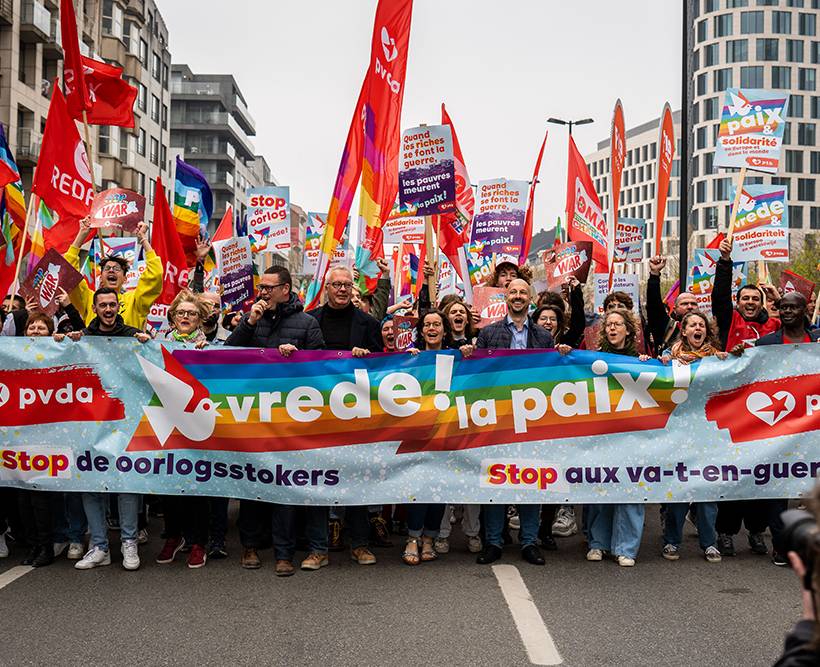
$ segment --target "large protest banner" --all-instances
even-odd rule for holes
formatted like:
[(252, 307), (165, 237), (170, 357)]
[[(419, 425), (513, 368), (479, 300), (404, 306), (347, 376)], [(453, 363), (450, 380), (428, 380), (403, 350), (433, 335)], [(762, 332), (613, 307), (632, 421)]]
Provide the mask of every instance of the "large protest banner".
[(483, 255), (490, 257), (496, 256), (496, 264), (506, 260), (518, 266), (519, 256), (523, 242), (523, 235), (527, 204), (528, 186), (527, 181), (512, 181), (503, 178), (478, 182), (478, 200), (471, 230), (471, 244), (484, 243)]
[(399, 161), (399, 198), (401, 206), (419, 216), (436, 215), (455, 211), (455, 174), (452, 131), (449, 125), (437, 125), (412, 128), (404, 131), (401, 140), (401, 153)]
[[(789, 257), (788, 195), (786, 186), (744, 185), (739, 200), (739, 207), (734, 227), (732, 257), (733, 261), (774, 261), (787, 262)], [(736, 194), (733, 190), (732, 200)]]
[(464, 361), (457, 351), (373, 355), (359, 360), (334, 351), (298, 352), (284, 360), (276, 350), (221, 348), (198, 351), (174, 344), (172, 352), (153, 342), (142, 345), (131, 339), (63, 341), (4, 338), (0, 346), (0, 484), (49, 490), (193, 494), (261, 499), (280, 503), (363, 504), (402, 502), (664, 502), (797, 496), (809, 490), (820, 468), (820, 358), (811, 344), (747, 350), (741, 358), (721, 361), (713, 357), (686, 367), (579, 350), (564, 357), (553, 351), (483, 351)]

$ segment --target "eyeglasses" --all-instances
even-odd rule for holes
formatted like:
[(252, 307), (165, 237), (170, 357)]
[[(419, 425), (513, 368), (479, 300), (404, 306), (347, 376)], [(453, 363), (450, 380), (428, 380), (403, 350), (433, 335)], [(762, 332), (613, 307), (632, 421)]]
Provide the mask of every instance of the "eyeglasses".
[(103, 272), (123, 273), (123, 270), (121, 266), (117, 264), (109, 264), (103, 268)]
[(261, 292), (262, 291), (271, 291), (276, 288), (284, 286), (287, 283), (278, 283), (280, 284), (270, 285), (259, 284), (257, 289)]
[(188, 310), (180, 309), (175, 312), (175, 317), (179, 316), (186, 317), (198, 317), (200, 313), (196, 310)]
[(330, 283), (331, 287), (336, 290), (351, 290), (354, 286), (352, 282), (347, 282), (335, 281)]

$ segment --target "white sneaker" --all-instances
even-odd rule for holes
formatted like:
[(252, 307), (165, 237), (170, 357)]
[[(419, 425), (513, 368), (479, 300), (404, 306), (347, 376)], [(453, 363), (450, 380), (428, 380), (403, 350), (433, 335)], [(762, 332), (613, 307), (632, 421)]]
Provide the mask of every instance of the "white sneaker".
[(68, 549), (66, 556), (68, 560), (78, 560), (82, 558), (85, 552), (84, 547), (82, 543), (70, 543)]
[(617, 556), (617, 562), (619, 566), (624, 567), (633, 567), (635, 564), (635, 559), (626, 556)]
[(124, 569), (132, 571), (136, 570), (140, 567), (140, 562), (138, 552), (138, 545), (136, 540), (126, 540), (122, 542), (121, 551), (123, 558), (122, 564)]
[(147, 529), (143, 528), (138, 531), (137, 542), (140, 546), (146, 544), (149, 540), (149, 534)]
[(75, 569), (83, 570), (92, 569), (99, 566), (106, 566), (111, 564), (110, 551), (105, 551), (95, 545), (86, 553), (84, 557), (75, 564)]
[(5, 532), (0, 533), (0, 558), (5, 558), (9, 556), (9, 549), (6, 540), (5, 536)]
[(706, 548), (705, 553), (705, 559), (709, 562), (714, 563), (721, 562), (722, 558), (720, 551), (713, 545)]
[(449, 553), (450, 549), (448, 538), (437, 538), (434, 542), (434, 548), (437, 553), (445, 554)]
[(569, 537), (576, 534), (578, 530), (573, 506), (561, 506), (556, 514), (556, 517), (552, 525), (552, 532), (554, 536), (565, 537)]
[(477, 553), (481, 552), (483, 547), (482, 542), (480, 537), (476, 535), (477, 536), (467, 536), (467, 548), (470, 553)]
[(69, 546), (69, 542), (60, 542), (53, 544), (53, 549), (54, 557), (57, 558), (63, 554)]
[(662, 554), (663, 558), (672, 561), (677, 561), (680, 557), (678, 547), (671, 544), (667, 544), (663, 547)]
[(598, 562), (603, 560), (603, 552), (601, 549), (593, 548), (588, 551), (586, 555), (586, 560), (594, 562)]

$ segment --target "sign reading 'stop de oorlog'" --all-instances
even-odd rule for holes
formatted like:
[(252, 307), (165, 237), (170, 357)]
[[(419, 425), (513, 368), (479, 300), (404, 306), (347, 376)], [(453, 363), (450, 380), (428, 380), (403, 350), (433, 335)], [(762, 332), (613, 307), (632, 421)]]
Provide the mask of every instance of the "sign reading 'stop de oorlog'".
[(283, 255), (287, 255), (290, 245), (290, 195), (288, 186), (266, 186), (257, 188), (251, 188), (247, 189), (248, 203), (247, 223), (248, 227), (248, 235), (254, 253), (267, 252), (276, 252)]
[(218, 348), (201, 351), (124, 339), (56, 343), (49, 339), (2, 338), (0, 350), (0, 485), (53, 490), (186, 494), (264, 499), (271, 502), (362, 505), (398, 502), (609, 503), (793, 497), (810, 489), (820, 468), (820, 358), (811, 344), (751, 349), (740, 358), (722, 361), (712, 357), (687, 367), (577, 350), (564, 357), (553, 351), (481, 351), (467, 360), (456, 351), (374, 355), (359, 359), (333, 352), (297, 352), (284, 360), (275, 349)]

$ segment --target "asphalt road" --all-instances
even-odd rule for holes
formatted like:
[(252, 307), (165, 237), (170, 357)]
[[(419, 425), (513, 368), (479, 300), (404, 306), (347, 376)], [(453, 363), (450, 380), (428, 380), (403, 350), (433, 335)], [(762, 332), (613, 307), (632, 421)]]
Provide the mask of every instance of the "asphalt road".
[[(586, 563), (584, 543), (578, 536), (559, 540), (559, 551), (546, 553), (546, 567), (534, 567), (521, 560), (516, 546), (506, 547), (501, 569), (476, 565), (455, 527), (452, 551), (435, 562), (407, 568), (399, 559), (400, 548), (375, 550), (380, 563), (366, 568), (351, 562), (346, 552), (331, 554), (331, 567), (282, 579), (274, 576), (272, 551), (262, 551), (263, 569), (248, 572), (239, 568), (236, 531), (232, 528), (229, 560), (209, 562), (202, 570), (187, 570), (182, 559), (163, 567), (152, 562), (160, 546), (161, 520), (152, 519), (150, 543), (139, 550), (144, 564), (138, 572), (124, 572), (117, 556), (112, 566), (80, 573), (64, 558), (48, 568), (13, 570), (22, 556), (19, 551), (0, 561), (0, 618), (3, 626), (0, 665), (102, 664), (361, 665), (410, 664), (527, 665), (553, 654), (552, 663), (576, 666), (771, 665), (780, 653), (784, 634), (800, 614), (796, 580), (791, 572), (745, 550), (745, 540), (737, 540), (739, 557), (708, 565), (702, 558), (689, 525), (680, 561), (670, 563), (661, 558), (657, 507), (647, 512), (647, 528), (636, 568), (619, 568), (614, 562)], [(517, 572), (526, 590), (516, 590)], [(26, 573), (3, 586), (17, 572)]]

